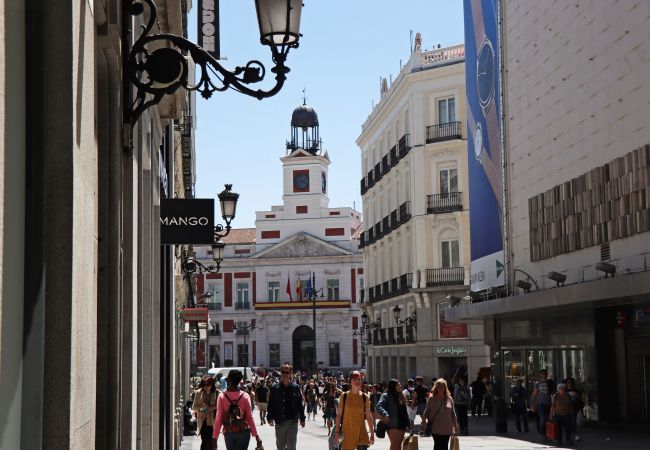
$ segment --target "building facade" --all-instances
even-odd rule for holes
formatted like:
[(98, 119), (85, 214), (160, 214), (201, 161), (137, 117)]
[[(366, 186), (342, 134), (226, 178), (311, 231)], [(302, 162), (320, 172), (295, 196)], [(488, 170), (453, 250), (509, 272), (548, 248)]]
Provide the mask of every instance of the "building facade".
[(646, 118), (650, 112), (650, 90), (647, 79), (650, 72), (650, 4), (631, 0), (615, 4), (583, 5), (530, 5), (524, 9), (517, 2), (501, 1), (504, 103), (506, 174), (509, 294), (504, 298), (464, 305), (448, 312), (457, 319), (484, 318), (489, 342), (495, 355), (504, 355), (495, 361), (507, 386), (517, 377), (525, 377), (531, 386), (541, 368), (548, 368), (550, 376), (557, 380), (573, 376), (584, 393), (585, 415), (592, 420), (638, 424), (645, 427), (650, 421), (650, 272), (650, 127)]
[[(353, 332), (359, 328), (361, 312), (359, 304), (364, 281), (361, 252), (357, 246), (362, 214), (349, 207), (334, 208), (329, 206), (328, 181), (329, 154), (322, 149), (318, 133), (318, 117), (312, 108), (302, 104), (292, 114), (292, 136), (285, 156), (280, 159), (283, 167), (283, 204), (256, 213), (255, 228), (234, 230), (222, 240), (226, 243), (224, 259), (218, 274), (197, 275), (197, 293), (212, 293), (206, 298), (212, 330), (208, 332), (207, 347), (202, 350), (205, 367), (238, 366), (277, 368), (284, 362), (291, 362), (296, 370), (312, 371), (316, 361), (318, 369), (348, 370), (361, 367), (361, 342)], [(209, 248), (197, 246), (197, 258), (204, 258), (207, 265), (212, 257)]]
[[(390, 87), (384, 78), (381, 85), (381, 98), (363, 125), (357, 143), (361, 150), (362, 166), (361, 192), (363, 200), (364, 229), (362, 240), (366, 280), (364, 302), (369, 327), (366, 331), (367, 363), (370, 379), (376, 381), (397, 377), (403, 380), (413, 375), (452, 377), (465, 371), (471, 377), (488, 363), (487, 347), (483, 343), (483, 326), (464, 322), (454, 323), (445, 320), (444, 309), (448, 303), (466, 295), (469, 280), (468, 199), (467, 194), (465, 111), (465, 73), (464, 46), (458, 46), (427, 51), (422, 49), (419, 32), (410, 58)], [(399, 322), (414, 315), (416, 320), (414, 325)], [(396, 306), (402, 310), (398, 318), (395, 313)]]
[[(178, 128), (191, 113), (191, 97), (181, 90), (165, 98), (134, 121), (128, 116), (135, 90), (125, 75), (122, 61), (140, 31), (141, 17), (127, 14), (122, 1), (63, 2), (1, 0), (0, 9), (0, 185), (0, 398), (5, 407), (0, 416), (0, 449), (142, 449), (177, 448), (182, 436), (182, 410), (177, 410), (178, 402), (187, 398), (186, 370), (180, 365), (182, 340), (175, 338), (176, 310), (174, 299), (188, 297), (184, 288), (174, 284), (175, 274), (180, 272), (173, 248), (160, 246), (159, 206), (162, 198), (193, 195), (192, 140), (181, 142), (182, 135), (192, 136)], [(157, 1), (157, 24), (163, 31), (186, 36), (185, 20), (191, 1)]]

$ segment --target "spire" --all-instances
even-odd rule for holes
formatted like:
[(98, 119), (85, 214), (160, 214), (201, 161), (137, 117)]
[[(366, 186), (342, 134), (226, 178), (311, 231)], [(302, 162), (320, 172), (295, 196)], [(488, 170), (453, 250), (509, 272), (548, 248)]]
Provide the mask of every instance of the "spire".
[(303, 93), (303, 106), (306, 106), (306, 89), (304, 86), (302, 91)]

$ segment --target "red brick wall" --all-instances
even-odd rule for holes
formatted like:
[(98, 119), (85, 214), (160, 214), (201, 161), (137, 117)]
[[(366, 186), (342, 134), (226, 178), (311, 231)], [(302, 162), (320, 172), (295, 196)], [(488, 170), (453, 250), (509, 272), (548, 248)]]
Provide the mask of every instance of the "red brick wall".
[(255, 305), (256, 303), (256, 272), (253, 272), (252, 275), (252, 304)]
[(352, 345), (353, 365), (357, 365), (358, 363), (358, 343), (357, 339), (353, 339)]
[(250, 272), (237, 272), (235, 273), (234, 274), (234, 278), (237, 279), (244, 279), (252, 277)]
[(220, 273), (216, 273), (218, 274), (206, 274), (206, 279), (222, 279), (223, 277), (224, 276)]
[(262, 231), (261, 234), (261, 238), (263, 239), (267, 239), (280, 238), (280, 231), (278, 230), (270, 230), (268, 231)]
[(296, 206), (296, 214), (304, 214), (308, 213), (308, 206), (301, 205), (303, 206)]
[(352, 320), (352, 326), (353, 330), (357, 330), (358, 328), (358, 317), (353, 317)]
[(205, 286), (204, 279), (204, 275), (199, 273), (196, 277), (197, 294), (197, 298), (204, 293)]
[(354, 268), (352, 268), (351, 271), (351, 301), (352, 303), (356, 303), (356, 272)]
[(256, 360), (256, 341), (252, 341), (252, 365), (255, 366), (257, 365)]
[(223, 320), (223, 332), (233, 332), (234, 330), (234, 320)]

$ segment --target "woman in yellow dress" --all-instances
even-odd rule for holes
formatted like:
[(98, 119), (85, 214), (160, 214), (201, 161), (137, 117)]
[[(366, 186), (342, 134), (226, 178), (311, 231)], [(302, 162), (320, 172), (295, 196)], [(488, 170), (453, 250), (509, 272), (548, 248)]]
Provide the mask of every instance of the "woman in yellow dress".
[[(367, 394), (361, 392), (362, 380), (361, 372), (356, 371), (352, 371), (349, 377), (350, 390), (342, 394), (339, 400), (335, 424), (334, 443), (336, 445), (341, 442), (340, 450), (367, 450), (369, 446), (374, 444), (374, 435), (373, 420), (370, 407), (370, 400)], [(370, 437), (368, 434), (368, 428), (370, 431)]]

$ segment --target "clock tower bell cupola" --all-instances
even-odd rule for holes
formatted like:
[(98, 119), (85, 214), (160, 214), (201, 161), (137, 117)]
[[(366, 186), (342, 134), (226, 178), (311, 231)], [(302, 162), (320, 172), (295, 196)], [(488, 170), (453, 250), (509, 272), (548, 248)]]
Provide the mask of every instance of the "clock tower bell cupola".
[(303, 98), (303, 104), (299, 106), (293, 111), (291, 121), (291, 138), (286, 144), (287, 153), (281, 160), (283, 164), (283, 179), (284, 183), (283, 196), (284, 204), (288, 210), (305, 211), (301, 214), (313, 215), (320, 212), (320, 208), (327, 208), (329, 201), (327, 194), (328, 190), (328, 167), (330, 162), (328, 153), (322, 149), (322, 142), (320, 138), (318, 117), (314, 109), (308, 106)]

